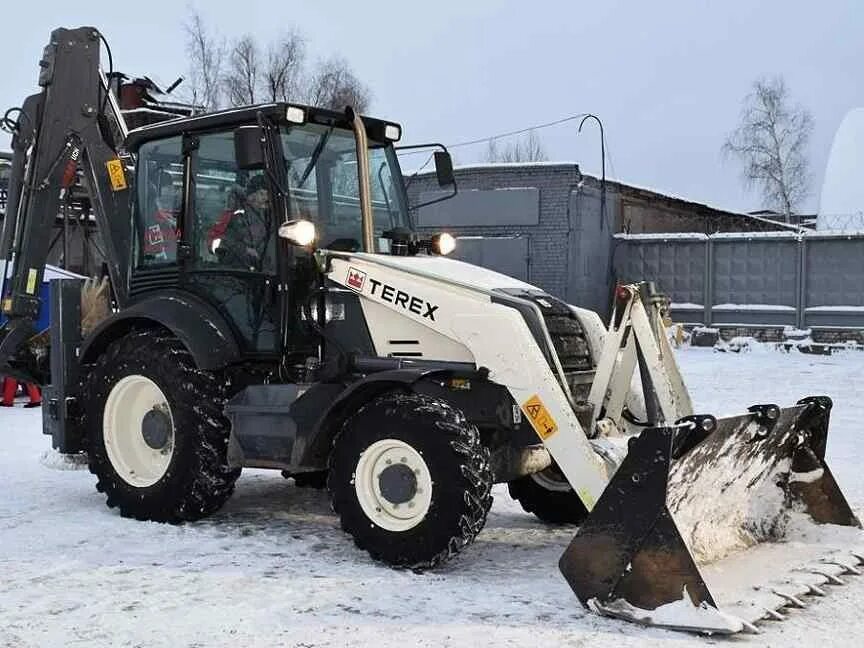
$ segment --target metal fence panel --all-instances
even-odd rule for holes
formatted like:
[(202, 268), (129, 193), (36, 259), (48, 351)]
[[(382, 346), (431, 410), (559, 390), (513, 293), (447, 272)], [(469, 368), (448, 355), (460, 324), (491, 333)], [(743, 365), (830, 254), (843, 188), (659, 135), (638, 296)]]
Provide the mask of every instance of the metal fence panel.
[(714, 240), (714, 304), (779, 305), (795, 307), (797, 303), (796, 268), (798, 261), (798, 243), (793, 240), (738, 240), (726, 238)]
[(648, 237), (620, 242), (615, 253), (617, 273), (620, 280), (629, 282), (634, 281), (648, 280), (656, 282), (661, 290), (672, 297), (679, 310), (691, 311), (703, 308), (705, 303), (706, 243), (705, 237), (696, 236), (684, 238), (670, 238)]
[(803, 261), (806, 271), (803, 293), (806, 300), (803, 322), (808, 326), (864, 327), (864, 237), (815, 237), (808, 241)]
[(712, 296), (711, 306), (713, 323), (726, 324), (752, 324), (795, 325), (797, 320), (798, 295), (797, 270), (799, 259), (799, 242), (793, 238), (745, 238), (724, 236), (713, 238), (711, 242), (713, 259)]

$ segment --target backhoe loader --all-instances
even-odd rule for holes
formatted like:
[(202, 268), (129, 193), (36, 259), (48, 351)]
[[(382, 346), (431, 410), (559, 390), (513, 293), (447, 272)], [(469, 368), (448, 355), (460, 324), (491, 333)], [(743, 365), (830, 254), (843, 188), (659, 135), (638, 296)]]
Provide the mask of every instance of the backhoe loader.
[[(110, 292), (103, 320), (82, 334), (82, 283), (68, 280), (52, 286), (51, 383), (45, 388), (44, 430), (62, 453), (85, 453), (98, 488), (122, 516), (173, 523), (197, 520), (222, 507), (243, 467), (272, 468), (300, 478), (322, 477), (343, 529), (375, 559), (393, 566), (427, 570), (448, 561), (473, 541), (485, 524), (493, 483), (508, 483), (511, 495), (542, 520), (580, 525), (559, 563), (561, 571), (583, 605), (592, 611), (640, 623), (703, 632), (733, 633), (749, 628), (860, 570), (861, 527), (824, 461), (831, 400), (814, 396), (788, 408), (764, 403), (728, 419), (695, 413), (663, 329), (663, 301), (650, 282), (618, 286), (610, 322), (523, 282), (445, 257), (457, 243), (447, 232), (425, 237), (414, 230), (396, 151), (402, 128), (394, 122), (292, 103), (274, 103), (173, 119), (128, 131), (99, 65), (100, 33), (92, 27), (55, 30), (40, 62), (39, 93), (27, 98), (12, 123), (14, 155), (0, 257), (8, 261), (2, 296), (7, 323), (0, 335), (0, 370), (23, 371), (15, 355), (31, 336), (45, 260), (44, 231), (72, 174), (82, 172), (104, 243)], [(455, 186), (446, 148), (435, 155), (440, 185)]]

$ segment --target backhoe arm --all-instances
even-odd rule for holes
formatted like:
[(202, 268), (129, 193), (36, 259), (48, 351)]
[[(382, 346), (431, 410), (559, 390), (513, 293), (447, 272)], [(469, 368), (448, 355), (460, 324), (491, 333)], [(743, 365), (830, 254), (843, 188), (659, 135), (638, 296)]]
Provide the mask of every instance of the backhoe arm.
[(125, 124), (99, 65), (100, 34), (94, 27), (56, 29), (40, 60), (39, 84), (43, 90), (25, 100), (13, 124), (5, 124), (13, 132), (13, 159), (8, 196), (7, 212), (0, 238), (0, 260), (7, 261), (2, 293), (2, 312), (9, 320), (0, 332), (0, 374), (21, 346), (35, 333), (33, 329), (40, 307), (39, 291), (50, 247), (50, 232), (60, 211), (61, 201), (81, 170), (104, 247), (114, 297), (120, 305), (125, 303), (131, 234), (130, 204), (125, 167), (118, 157), (114, 133), (125, 136)]

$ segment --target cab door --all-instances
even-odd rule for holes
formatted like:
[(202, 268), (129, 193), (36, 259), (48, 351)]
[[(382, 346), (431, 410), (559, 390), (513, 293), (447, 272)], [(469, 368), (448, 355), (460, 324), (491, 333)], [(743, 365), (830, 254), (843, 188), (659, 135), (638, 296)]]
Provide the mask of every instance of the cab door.
[(247, 355), (271, 357), (279, 353), (279, 302), (275, 288), (277, 272), (276, 245), (277, 224), (271, 187), (262, 170), (240, 170), (235, 162), (234, 130), (187, 136), (183, 145), (189, 156), (185, 245), (187, 258), (181, 265), (181, 281), (184, 288), (213, 304), (234, 328), (241, 347)]

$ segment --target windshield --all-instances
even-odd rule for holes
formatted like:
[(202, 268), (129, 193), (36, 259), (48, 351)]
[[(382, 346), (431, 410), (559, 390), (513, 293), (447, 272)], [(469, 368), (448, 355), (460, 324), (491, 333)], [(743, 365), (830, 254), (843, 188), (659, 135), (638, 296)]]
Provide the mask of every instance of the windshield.
[[(355, 137), (353, 131), (313, 124), (282, 128), (282, 144), (288, 170), (289, 214), (290, 219), (307, 219), (315, 223), (319, 233), (319, 246), (323, 248), (356, 251), (362, 248), (362, 233)], [(369, 159), (370, 165), (370, 183), (376, 252), (386, 251), (386, 242), (381, 240), (381, 233), (394, 228), (410, 228), (401, 175), (395, 153), (391, 145), (370, 141)]]

